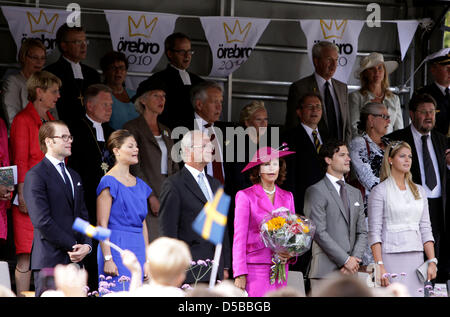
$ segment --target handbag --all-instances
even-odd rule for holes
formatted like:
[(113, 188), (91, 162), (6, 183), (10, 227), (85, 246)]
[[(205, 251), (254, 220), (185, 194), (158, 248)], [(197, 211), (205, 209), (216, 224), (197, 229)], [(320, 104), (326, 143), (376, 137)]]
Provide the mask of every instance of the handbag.
[(421, 283), (425, 283), (427, 280), (427, 273), (428, 269), (429, 261), (425, 261), (424, 263), (419, 266), (416, 270), (417, 275)]

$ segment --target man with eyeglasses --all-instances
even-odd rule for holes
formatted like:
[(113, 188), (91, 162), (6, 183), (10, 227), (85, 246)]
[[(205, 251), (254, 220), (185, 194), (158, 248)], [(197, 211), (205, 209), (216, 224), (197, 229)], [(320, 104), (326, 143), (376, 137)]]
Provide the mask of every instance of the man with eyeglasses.
[(93, 84), (100, 83), (100, 76), (96, 70), (80, 62), (86, 59), (88, 43), (84, 29), (81, 27), (69, 27), (65, 22), (58, 30), (56, 34), (56, 42), (61, 54), (60, 58), (54, 63), (49, 65), (44, 69), (59, 77), (62, 82), (60, 93), (61, 97), (58, 101), (56, 107), (58, 112), (59, 118), (65, 122), (71, 127), (74, 121), (82, 118), (85, 113), (85, 106), (83, 96), (85, 89)]
[(411, 120), (411, 124), (405, 128), (390, 133), (386, 137), (391, 140), (404, 141), (408, 143), (411, 147), (413, 158), (412, 160), (411, 171), (414, 183), (419, 184), (424, 188), (427, 194), (430, 217), (435, 244), (435, 253), (438, 260), (438, 272), (437, 280), (440, 282), (446, 282), (450, 277), (449, 245), (448, 241), (450, 225), (449, 227), (450, 215), (446, 214), (447, 200), (446, 189), (447, 183), (447, 179), (450, 167), (450, 155), (445, 155), (447, 147), (447, 138), (441, 133), (435, 129), (436, 117), (436, 101), (430, 94), (415, 94), (409, 103), (409, 111)]
[(187, 35), (177, 32), (168, 36), (165, 41), (165, 54), (169, 63), (165, 69), (152, 75), (153, 78), (164, 82), (168, 88), (166, 92), (166, 101), (164, 111), (157, 119), (172, 130), (178, 126), (188, 127), (192, 125), (193, 109), (190, 99), (190, 92), (192, 87), (204, 80), (191, 72), (187, 71), (191, 63), (194, 52), (191, 46), (191, 40)]
[[(188, 244), (194, 261), (210, 259), (214, 259), (215, 245), (204, 239), (193, 230), (192, 223), (207, 202), (212, 200), (215, 193), (221, 185), (218, 180), (205, 173), (205, 166), (212, 161), (214, 148), (208, 134), (199, 130), (194, 130), (186, 133), (181, 140), (181, 156), (185, 164), (182, 169), (164, 181), (160, 198), (160, 231), (162, 236), (166, 236), (182, 240)], [(231, 266), (231, 256), (228, 230), (225, 228), (222, 253), (220, 260), (217, 279), (222, 280), (228, 278), (228, 270)], [(200, 274), (201, 267), (197, 266), (193, 271), (187, 273), (185, 282), (190, 284), (196, 281), (195, 276), (202, 276), (199, 282), (204, 283), (209, 281), (210, 274)]]
[(447, 136), (450, 137), (450, 63), (450, 48), (445, 48), (429, 56), (428, 64), (434, 82), (418, 90), (418, 93), (428, 93), (436, 100), (437, 108), (435, 129)]
[(77, 172), (65, 166), (65, 159), (71, 155), (71, 147), (73, 139), (66, 124), (61, 121), (51, 121), (42, 125), (39, 130), (39, 142), (41, 149), (45, 154), (45, 158), (27, 172), (24, 184), (24, 196), (28, 211), (34, 230), (33, 245), (31, 253), (31, 269), (34, 275), (35, 291), (35, 296), (39, 297), (46, 289), (45, 277), (40, 274), (43, 269), (52, 268), (59, 264), (65, 264), (74, 263), (81, 264), (82, 260), (92, 251), (92, 243), (90, 238), (72, 230), (73, 221), (78, 217), (88, 221), (88, 213), (84, 201), (84, 192), (81, 179)]

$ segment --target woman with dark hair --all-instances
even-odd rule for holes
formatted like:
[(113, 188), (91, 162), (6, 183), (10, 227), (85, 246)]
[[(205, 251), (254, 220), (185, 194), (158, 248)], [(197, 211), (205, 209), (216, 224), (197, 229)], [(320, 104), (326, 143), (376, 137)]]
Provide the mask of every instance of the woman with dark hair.
[(373, 102), (385, 104), (391, 119), (386, 133), (390, 133), (395, 130), (402, 129), (404, 125), (402, 111), (399, 97), (389, 90), (389, 80), (388, 75), (394, 71), (398, 66), (397, 61), (384, 61), (383, 55), (379, 53), (374, 52), (363, 58), (360, 63), (360, 67), (355, 73), (355, 77), (361, 81), (361, 86), (360, 90), (355, 91), (349, 94), (348, 98), (349, 100), (350, 118), (352, 130), (352, 135), (358, 135), (357, 123), (360, 118), (360, 110), (366, 103)]
[(410, 144), (402, 141), (396, 141), (389, 144), (384, 155), (380, 176), (380, 183), (373, 188), (368, 203), (369, 230), (368, 238), (375, 262), (379, 267), (379, 278), (382, 286), (387, 286), (391, 283), (386, 273), (407, 273), (397, 280), (406, 286), (411, 296), (424, 296), (418, 290), (424, 287), (423, 282), (419, 280), (416, 270), (424, 263), (424, 251), (428, 262), (426, 277), (428, 281), (436, 278), (437, 266), (434, 249), (434, 240), (430, 220), (427, 197), (423, 187), (413, 182), (411, 172), (412, 156)]
[[(146, 258), (145, 250), (149, 243), (145, 219), (147, 215), (147, 200), (153, 190), (141, 179), (130, 174), (130, 165), (138, 164), (138, 148), (134, 136), (127, 130), (117, 130), (111, 134), (107, 142), (108, 150), (115, 156), (115, 164), (101, 180), (97, 189), (97, 225), (112, 230), (109, 240), (123, 249), (128, 249), (134, 253), (143, 268)], [(124, 290), (119, 280), (121, 276), (127, 276), (131, 279), (131, 273), (122, 263), (121, 255), (104, 242), (100, 242), (97, 257), (99, 274), (112, 276), (115, 287), (109, 289), (113, 291)], [(145, 270), (144, 279), (148, 277)], [(129, 285), (125, 288), (128, 290)]]
[(103, 72), (104, 78), (104, 83), (112, 89), (112, 97), (113, 101), (112, 108), (112, 114), (109, 123), (112, 128), (116, 130), (118, 129), (122, 129), (124, 123), (135, 118), (139, 115), (136, 110), (132, 101), (131, 103), (131, 98), (135, 95), (135, 91), (125, 87), (125, 80), (127, 75), (128, 65), (128, 61), (124, 53), (114, 51), (110, 51), (103, 56), (100, 61), (100, 66)]
[[(257, 151), (252, 159), (242, 172), (250, 169), (250, 178), (254, 185), (248, 188), (241, 190), (236, 194), (233, 248), (233, 271), (236, 287), (247, 290), (249, 297), (261, 297), (270, 291), (286, 286), (286, 282), (270, 284), (270, 273), (273, 253), (270, 248), (265, 246), (260, 236), (260, 225), (266, 215), (270, 214), (274, 210), (283, 206), (295, 214), (294, 200), (292, 193), (278, 187), (284, 180), (286, 176), (286, 168), (285, 161), (280, 158), (295, 152), (283, 150), (277, 150), (270, 147), (263, 147)], [(284, 263), (290, 258), (289, 254), (280, 252), (279, 257)], [(289, 267), (286, 263), (286, 273)]]
[(18, 201), (19, 205), (13, 205), (12, 209), (14, 236), (17, 258), (17, 263), (15, 273), (17, 294), (21, 297), (21, 291), (29, 291), (31, 273), (29, 268), (30, 262), (30, 255), (33, 238), (33, 227), (28, 213), (23, 195), (23, 189), (25, 176), (29, 169), (38, 163), (44, 158), (44, 154), (40, 149), (38, 136), (40, 128), (44, 122), (51, 121), (55, 119), (49, 111), (55, 108), (56, 103), (60, 96), (59, 91), (61, 84), (60, 79), (54, 75), (46, 71), (39, 71), (32, 74), (27, 82), (28, 98), (29, 102), (26, 107), (15, 116), (11, 126), (10, 135), (10, 141), (12, 152), (12, 160), (13, 164), (17, 165), (18, 179)]
[[(38, 39), (29, 38), (23, 41), (18, 54), (18, 60), (21, 66), (20, 71), (7, 77), (3, 84), (2, 91), (3, 89), (3, 101), (6, 119), (7, 128), (9, 129), (16, 114), (26, 107), (28, 103), (28, 93), (26, 83), (32, 74), (43, 69), (46, 59), (46, 49), (42, 42)], [(50, 110), (54, 118), (57, 118), (57, 113), (56, 108)]]

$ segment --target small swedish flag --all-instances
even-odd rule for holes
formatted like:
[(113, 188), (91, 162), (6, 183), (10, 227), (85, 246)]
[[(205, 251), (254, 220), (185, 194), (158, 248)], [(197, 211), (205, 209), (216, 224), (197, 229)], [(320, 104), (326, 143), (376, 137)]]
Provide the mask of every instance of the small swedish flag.
[(223, 188), (219, 188), (216, 193), (212, 201), (208, 201), (194, 221), (192, 225), (194, 230), (206, 240), (208, 240), (216, 245), (222, 243), (224, 233), (227, 222), (227, 216), (230, 203), (230, 196), (225, 194)]

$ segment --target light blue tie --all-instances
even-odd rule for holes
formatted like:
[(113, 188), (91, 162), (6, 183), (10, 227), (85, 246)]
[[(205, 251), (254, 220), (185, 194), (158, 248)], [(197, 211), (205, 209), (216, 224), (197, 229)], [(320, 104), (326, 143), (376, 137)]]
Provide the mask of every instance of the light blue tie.
[(205, 185), (204, 174), (202, 173), (201, 172), (198, 176), (199, 179), (198, 183), (204, 195), (208, 201), (210, 201), (210, 197), (206, 184)]

